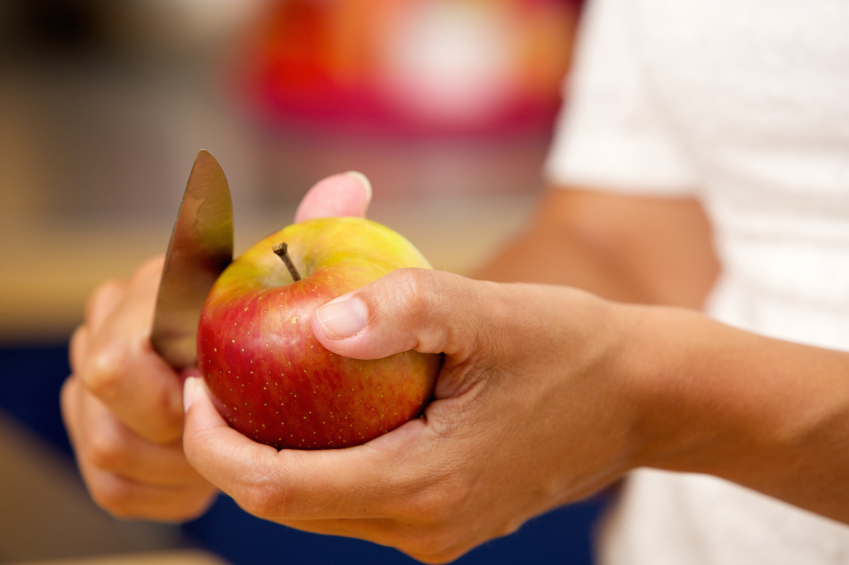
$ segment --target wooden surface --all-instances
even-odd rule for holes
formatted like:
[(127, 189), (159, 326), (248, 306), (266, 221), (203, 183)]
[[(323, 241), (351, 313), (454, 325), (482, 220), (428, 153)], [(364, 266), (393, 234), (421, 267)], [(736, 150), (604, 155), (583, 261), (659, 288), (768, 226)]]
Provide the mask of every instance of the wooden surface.
[(48, 560), (18, 562), (9, 565), (228, 565), (225, 561), (214, 555), (200, 551), (175, 551), (171, 552), (151, 552), (131, 554), (123, 554), (83, 558)]
[(76, 471), (71, 464), (36, 437), (0, 413), (0, 561), (46, 559), (172, 549), (181, 544), (180, 530), (176, 527), (113, 519), (91, 501)]

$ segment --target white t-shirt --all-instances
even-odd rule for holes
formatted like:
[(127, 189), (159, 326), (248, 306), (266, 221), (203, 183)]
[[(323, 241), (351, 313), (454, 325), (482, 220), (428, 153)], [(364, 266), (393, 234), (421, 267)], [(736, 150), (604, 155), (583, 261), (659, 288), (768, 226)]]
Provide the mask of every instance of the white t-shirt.
[[(732, 325), (773, 337), (849, 351), (849, 0), (590, 0), (583, 24), (576, 64), (567, 91), (567, 103), (545, 171), (552, 182), (656, 196), (695, 196), (703, 202), (715, 230), (715, 242), (724, 271), (706, 307), (710, 315)], [(600, 561), (608, 565), (733, 565), (849, 563), (849, 527), (711, 476), (640, 470), (629, 475), (621, 499), (607, 521), (601, 537)]]

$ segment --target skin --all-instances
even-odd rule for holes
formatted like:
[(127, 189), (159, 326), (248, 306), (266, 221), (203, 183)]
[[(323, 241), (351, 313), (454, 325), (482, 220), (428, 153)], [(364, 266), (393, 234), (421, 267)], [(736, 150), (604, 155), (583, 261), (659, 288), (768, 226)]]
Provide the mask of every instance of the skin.
[[(712, 473), (837, 520), (849, 522), (849, 494), (845, 480), (849, 459), (849, 354), (769, 339), (721, 325), (688, 308), (700, 305), (717, 272), (707, 221), (695, 202), (644, 199), (591, 193), (575, 188), (548, 194), (538, 221), (483, 272), (483, 276), (585, 286), (597, 295), (570, 287), (522, 283), (496, 284), (433, 271), (402, 269), (333, 302), (349, 299), (365, 312), (364, 327), (344, 335), (327, 331), (321, 308), (311, 321), (315, 337), (333, 353), (363, 360), (407, 350), (446, 354), (432, 402), (421, 417), (360, 447), (322, 451), (275, 450), (248, 440), (221, 420), (199, 378), (186, 379), (183, 445), (186, 458), (200, 474), (257, 516), (309, 531), (359, 537), (394, 547), (430, 564), (450, 561), (488, 539), (512, 532), (530, 517), (586, 496), (638, 466)], [(96, 351), (107, 358), (108, 340), (122, 336), (120, 328), (111, 328)], [(321, 189), (315, 187), (304, 202), (321, 202)], [(521, 261), (542, 249), (539, 263)], [(99, 390), (129, 390), (130, 385), (115, 384)], [(114, 373), (115, 383), (131, 377)], [(93, 493), (100, 487), (87, 477)], [(87, 383), (84, 373), (71, 378)]]
[(711, 227), (699, 202), (689, 198), (657, 198), (625, 195), (603, 190), (590, 190), (579, 187), (550, 187), (543, 194), (531, 226), (473, 276), (479, 279), (500, 282), (526, 282), (565, 285), (583, 289), (607, 299), (623, 302), (687, 307), (700, 309), (719, 272), (719, 264), (712, 247)]

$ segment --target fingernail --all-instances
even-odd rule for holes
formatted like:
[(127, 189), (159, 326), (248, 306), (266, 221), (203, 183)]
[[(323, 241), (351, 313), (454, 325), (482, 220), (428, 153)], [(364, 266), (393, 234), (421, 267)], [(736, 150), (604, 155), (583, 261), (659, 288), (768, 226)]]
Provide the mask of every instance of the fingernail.
[(365, 328), (367, 321), (367, 314), (365, 306), (358, 298), (348, 298), (337, 302), (331, 302), (319, 308), (316, 314), (319, 322), (327, 335), (332, 339), (343, 339), (354, 336)]
[(197, 377), (187, 377), (184, 383), (183, 392), (183, 398), (184, 412), (188, 411), (193, 401), (198, 379)]
[(367, 177), (363, 173), (356, 171), (349, 171), (345, 173), (345, 174), (354, 178), (362, 185), (365, 191), (366, 195), (366, 204), (370, 203), (372, 196), (372, 189), (371, 184)]

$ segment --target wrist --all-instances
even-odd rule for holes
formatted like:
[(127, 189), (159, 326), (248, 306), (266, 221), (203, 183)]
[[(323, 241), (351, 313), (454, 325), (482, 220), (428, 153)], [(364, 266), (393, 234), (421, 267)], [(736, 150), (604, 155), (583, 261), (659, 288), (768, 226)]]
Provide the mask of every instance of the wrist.
[(633, 447), (633, 467), (651, 467), (669, 470), (694, 471), (695, 462), (708, 444), (717, 441), (718, 437), (730, 433), (729, 427), (742, 424), (724, 419), (714, 402), (721, 399), (721, 392), (711, 389), (718, 384), (709, 374), (712, 356), (718, 354), (711, 343), (710, 331), (704, 326), (716, 323), (693, 311), (678, 308), (632, 305), (617, 305), (617, 322), (621, 343), (614, 370), (618, 384), (625, 393), (632, 409), (630, 434)]
[(816, 445), (849, 439), (849, 355), (778, 340), (726, 326), (694, 311), (673, 308), (628, 306), (623, 316), (626, 339), (620, 361), (625, 382), (636, 411), (634, 436), (636, 465), (674, 471), (712, 474), (788, 500), (782, 481), (792, 479), (791, 469), (810, 467), (819, 471), (845, 463), (843, 456), (816, 461)]

